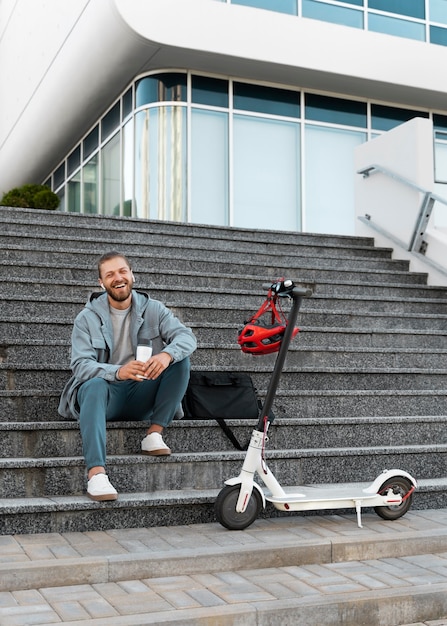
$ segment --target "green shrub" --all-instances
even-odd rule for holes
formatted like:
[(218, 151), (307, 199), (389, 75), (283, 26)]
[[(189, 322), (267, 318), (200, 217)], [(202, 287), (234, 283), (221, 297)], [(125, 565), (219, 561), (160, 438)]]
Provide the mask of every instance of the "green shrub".
[(58, 208), (60, 201), (59, 197), (45, 185), (27, 184), (21, 187), (13, 188), (9, 192), (5, 193), (0, 201), (0, 206), (20, 207), (25, 208), (48, 209), (53, 210)]

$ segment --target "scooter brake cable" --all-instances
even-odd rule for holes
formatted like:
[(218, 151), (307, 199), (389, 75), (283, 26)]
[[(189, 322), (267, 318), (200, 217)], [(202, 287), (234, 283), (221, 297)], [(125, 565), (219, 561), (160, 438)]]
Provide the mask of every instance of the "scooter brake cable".
[(261, 466), (264, 473), (265, 474), (267, 474), (267, 467), (265, 457), (265, 444), (267, 440), (267, 432), (269, 423), (267, 414), (264, 417), (264, 428), (262, 441), (261, 458)]

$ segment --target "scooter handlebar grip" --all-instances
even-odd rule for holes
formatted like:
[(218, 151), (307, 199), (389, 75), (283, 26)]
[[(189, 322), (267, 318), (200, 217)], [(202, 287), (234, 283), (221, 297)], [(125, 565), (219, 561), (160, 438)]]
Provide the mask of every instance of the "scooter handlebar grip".
[[(294, 286), (293, 289), (291, 293), (295, 296), (307, 297), (311, 297), (313, 293), (311, 289), (302, 287), (298, 287)], [(264, 290), (268, 290), (273, 286), (271, 285), (275, 283), (264, 283), (262, 286)]]

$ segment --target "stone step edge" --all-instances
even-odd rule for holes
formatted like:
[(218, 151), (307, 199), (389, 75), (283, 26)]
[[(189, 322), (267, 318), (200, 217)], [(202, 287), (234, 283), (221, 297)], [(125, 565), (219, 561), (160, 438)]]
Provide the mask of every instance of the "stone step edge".
[(20, 219), (13, 220), (16, 227), (34, 225), (37, 214), (39, 224), (44, 223), (51, 227), (71, 229), (76, 228), (80, 230), (102, 230), (104, 226), (111, 227), (117, 226), (117, 229), (121, 229), (123, 224), (130, 226), (129, 230), (134, 230), (145, 233), (150, 234), (152, 228), (157, 233), (165, 229), (169, 235), (173, 230), (187, 231), (189, 230), (203, 232), (209, 237), (209, 231), (217, 231), (219, 239), (223, 233), (227, 233), (229, 238), (234, 238), (234, 233), (239, 233), (250, 241), (255, 236), (265, 236), (265, 243), (271, 243), (272, 234), (282, 238), (286, 237), (290, 238), (299, 237), (313, 239), (332, 239), (343, 242), (357, 241), (357, 245), (369, 247), (375, 247), (373, 237), (358, 235), (344, 235), (301, 232), (286, 230), (258, 229), (221, 225), (213, 225), (189, 222), (181, 222), (169, 220), (160, 220), (132, 217), (79, 214), (62, 211), (49, 212), (44, 210), (15, 207), (0, 207), (0, 222), (11, 224), (10, 214), (20, 215)]
[[(295, 461), (305, 459), (341, 457), (363, 457), (411, 454), (415, 455), (438, 454), (447, 455), (447, 443), (432, 443), (430, 444), (416, 444), (373, 446), (312, 448), (292, 449), (288, 448), (268, 449), (266, 454), (267, 463), (277, 461)], [(161, 457), (145, 455), (138, 451), (127, 454), (113, 454), (108, 457), (108, 466), (155, 465), (170, 465), (180, 463), (205, 463), (242, 462), (245, 457), (245, 451), (223, 450), (200, 452), (173, 452), (170, 456)], [(84, 466), (84, 459), (80, 456), (22, 457), (0, 457), (0, 469), (17, 470), (35, 469), (40, 468), (46, 469), (66, 467), (67, 468)]]
[[(447, 414), (445, 415), (413, 415), (403, 416), (399, 415), (346, 417), (342, 416), (293, 418), (277, 416), (270, 428), (274, 430), (276, 426), (304, 426), (319, 425), (323, 426), (334, 425), (390, 424), (412, 424), (447, 422)], [(35, 431), (42, 430), (72, 430), (79, 432), (78, 423), (74, 420), (60, 420), (51, 422), (45, 421), (32, 421), (26, 422), (18, 421), (0, 422), (0, 430), (8, 431), (23, 430)], [(168, 429), (180, 429), (215, 426), (215, 419), (187, 419), (174, 420)], [(108, 422), (106, 430), (125, 430), (130, 429), (141, 430), (143, 422), (133, 421)], [(233, 427), (254, 427), (255, 419), (227, 419), (226, 423)], [(389, 394), (395, 395), (395, 391), (390, 391)], [(378, 395), (371, 391), (371, 395)]]
[[(269, 546), (236, 542), (231, 546), (231, 531), (224, 530), (228, 535), (228, 545), (210, 549), (197, 547), (155, 552), (151, 551), (127, 554), (113, 554), (106, 557), (88, 556), (70, 557), (58, 559), (35, 559), (31, 562), (3, 561), (0, 565), (0, 591), (9, 591), (81, 584), (88, 584), (170, 576), (175, 571), (180, 571), (184, 574), (211, 573), (215, 571), (236, 571), (240, 569), (253, 569), (273, 567), (285, 567), (300, 564), (315, 564), (398, 557), (422, 554), (433, 554), (445, 552), (447, 528), (414, 531), (403, 531), (398, 534), (390, 526), (390, 532), (378, 533), (369, 531), (365, 528), (357, 531), (355, 514), (351, 514), (356, 533), (352, 536), (341, 536), (307, 540), (290, 539), (277, 542), (274, 550)], [(135, 497), (125, 502), (125, 495), (120, 494), (121, 507), (154, 505), (154, 500), (148, 502), (147, 494), (141, 494), (138, 502)], [(213, 504), (219, 490), (212, 490), (201, 497), (193, 496), (189, 498), (192, 504), (199, 501)], [(37, 509), (29, 502), (27, 506), (17, 507), (17, 513), (30, 513)], [(100, 508), (113, 503), (90, 503), (90, 507)], [(160, 496), (159, 503), (168, 502)], [(172, 504), (181, 499), (171, 498)], [(120, 499), (112, 505), (119, 506)], [(183, 501), (187, 496), (182, 491)]]
[[(231, 228), (214, 233), (210, 232), (216, 227), (203, 227), (203, 232), (198, 232), (198, 229), (188, 228), (188, 224), (178, 223), (179, 227), (168, 229), (158, 228), (140, 229), (137, 222), (134, 228), (106, 229), (110, 232), (122, 235), (136, 233), (139, 237), (178, 238), (196, 240), (204, 240), (207, 245), (215, 241), (231, 244), (248, 244), (272, 246), (272, 234), (275, 239), (274, 244), (282, 248), (295, 247), (312, 247), (328, 249), (345, 250), (355, 249), (368, 252), (375, 251), (379, 254), (387, 255), (393, 251), (392, 247), (375, 246), (373, 240), (365, 241), (359, 236), (343, 236), (284, 231), (242, 230), (235, 228), (233, 232)], [(6, 239), (19, 238), (25, 241), (29, 239), (35, 240), (57, 242), (61, 245), (65, 242), (84, 242), (85, 244), (98, 243), (114, 245), (114, 238), (104, 240), (103, 234), (104, 224), (97, 228), (81, 228), (77, 225), (46, 224), (45, 226), (58, 231), (37, 233), (24, 230), (20, 226), (32, 226), (35, 222), (31, 221), (26, 224), (15, 223), (16, 230), (6, 230), (1, 233), (2, 238)], [(141, 241), (136, 241), (135, 246), (146, 245)], [(243, 236), (234, 238), (235, 231)], [(0, 223), (4, 221), (0, 214)], [(64, 232), (78, 230), (75, 233)]]
[[(337, 297), (344, 287), (355, 287), (367, 291), (372, 289), (381, 290), (392, 289), (396, 291), (400, 290), (417, 291), (432, 292), (439, 292), (443, 294), (443, 298), (447, 298), (447, 287), (416, 284), (418, 283), (372, 282), (365, 283), (360, 280), (324, 280), (313, 277), (306, 278), (301, 277), (297, 283), (308, 286), (313, 289), (316, 285), (319, 292), (314, 294), (323, 297)], [(79, 288), (79, 291), (88, 289), (93, 291), (97, 290), (97, 285), (92, 281), (70, 279), (56, 280), (43, 278), (39, 280), (39, 285), (48, 285), (61, 288)], [(8, 282), (26, 286), (35, 284), (37, 280), (24, 277), (16, 277), (9, 275)], [(148, 283), (142, 284), (140, 279), (138, 288), (149, 293), (155, 289), (168, 289), (167, 285), (156, 285)], [(207, 278), (218, 280), (222, 278), (236, 282), (239, 278), (225, 274), (219, 275), (215, 274), (207, 274)], [(257, 277), (252, 277), (252, 280), (256, 280), (259, 284), (271, 282), (271, 277), (261, 280)], [(192, 278), (199, 276), (199, 272), (187, 272), (182, 272)], [(199, 286), (198, 290), (211, 291), (207, 286)], [(163, 273), (178, 276), (179, 272), (167, 271)], [(181, 290), (185, 290), (184, 285), (180, 284), (176, 287)], [(249, 279), (245, 277), (239, 277), (240, 281)], [(362, 294), (352, 294), (357, 298)], [(435, 300), (442, 299), (439, 295)], [(226, 288), (221, 286), (219, 291)], [(262, 293), (260, 289), (255, 293)], [(422, 298), (416, 298), (417, 302)], [(174, 288), (170, 285), (169, 289)], [(190, 286), (185, 288), (189, 290)]]

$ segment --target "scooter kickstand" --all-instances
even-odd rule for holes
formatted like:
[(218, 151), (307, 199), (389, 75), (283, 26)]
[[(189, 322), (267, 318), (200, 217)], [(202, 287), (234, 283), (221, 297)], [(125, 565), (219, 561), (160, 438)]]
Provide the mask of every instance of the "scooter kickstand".
[(361, 515), (361, 511), (362, 501), (360, 500), (355, 500), (355, 508), (356, 510), (358, 527), (361, 528), (363, 528)]

